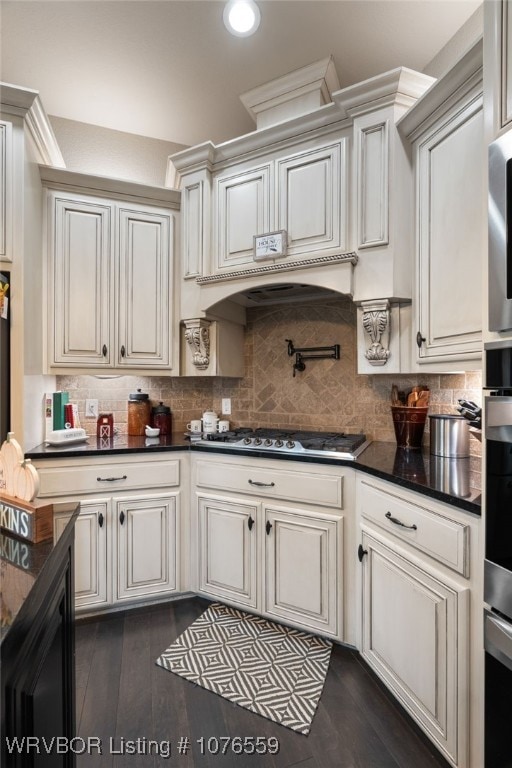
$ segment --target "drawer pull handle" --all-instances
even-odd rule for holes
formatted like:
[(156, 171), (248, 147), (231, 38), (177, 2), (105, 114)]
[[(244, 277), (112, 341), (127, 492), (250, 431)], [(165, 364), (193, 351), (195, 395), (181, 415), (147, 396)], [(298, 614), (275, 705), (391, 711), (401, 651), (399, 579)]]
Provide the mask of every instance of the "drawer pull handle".
[(104, 527), (103, 526), (104, 521), (104, 517), (102, 513), (100, 513), (98, 517), (98, 523), (100, 528)]
[(261, 487), (274, 487), (275, 483), (274, 482), (266, 483), (258, 481), (254, 481), (250, 479), (249, 478), (248, 483), (254, 486)]
[(103, 357), (107, 357), (108, 351), (107, 346), (104, 344), (102, 348), (102, 353)]
[(120, 513), (119, 520), (121, 525), (123, 525), (125, 518), (124, 511), (121, 511)]
[(249, 516), (248, 521), (248, 527), (249, 531), (251, 531), (254, 525), (255, 521), (251, 516)]
[(270, 521), (267, 521), (266, 526), (266, 531), (267, 535), (269, 535), (272, 528), (272, 523), (271, 525)]
[(122, 480), (126, 480), (128, 476), (124, 475), (121, 477), (108, 477), (104, 478), (100, 477), (97, 477), (97, 481), (100, 482), (112, 482)]
[(126, 353), (125, 347), (126, 346), (122, 345), (120, 351), (121, 357), (124, 358)]
[(385, 514), (385, 517), (393, 523), (399, 526), (412, 530), (417, 530), (417, 526), (415, 524), (409, 525), (406, 524), (401, 521), (397, 518), (393, 517), (389, 511)]

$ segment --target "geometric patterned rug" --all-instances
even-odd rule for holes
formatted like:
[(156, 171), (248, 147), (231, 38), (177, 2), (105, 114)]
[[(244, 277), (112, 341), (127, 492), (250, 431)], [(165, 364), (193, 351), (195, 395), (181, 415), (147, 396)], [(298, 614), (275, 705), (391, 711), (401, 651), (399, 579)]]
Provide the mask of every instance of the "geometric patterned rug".
[(308, 734), (323, 689), (333, 643), (321, 638), (218, 603), (213, 603), (158, 659), (156, 663), (166, 669), (251, 711), (302, 734)]

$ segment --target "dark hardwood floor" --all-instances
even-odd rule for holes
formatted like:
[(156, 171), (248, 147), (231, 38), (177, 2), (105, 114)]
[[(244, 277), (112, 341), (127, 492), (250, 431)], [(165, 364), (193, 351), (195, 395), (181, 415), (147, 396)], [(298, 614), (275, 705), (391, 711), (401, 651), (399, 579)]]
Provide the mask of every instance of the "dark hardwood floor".
[[(205, 600), (194, 598), (76, 622), (77, 731), (81, 738), (96, 737), (101, 738), (103, 754), (85, 754), (77, 758), (77, 767), (156, 768), (163, 766), (197, 766), (284, 768), (292, 766), (303, 768), (436, 768), (448, 766), (369, 671), (356, 652), (338, 646), (334, 647), (325, 685), (309, 736), (303, 736), (247, 711), (157, 666), (155, 660), (165, 648), (199, 616), (208, 604)], [(222, 754), (201, 754), (199, 738), (223, 737), (276, 737), (279, 741), (279, 753), (273, 756)], [(171, 757), (141, 752), (150, 739), (171, 744)], [(130, 740), (140, 740), (137, 754), (110, 754), (110, 738), (118, 752)], [(178, 754), (177, 747), (181, 737), (190, 738), (190, 751), (185, 755)]]

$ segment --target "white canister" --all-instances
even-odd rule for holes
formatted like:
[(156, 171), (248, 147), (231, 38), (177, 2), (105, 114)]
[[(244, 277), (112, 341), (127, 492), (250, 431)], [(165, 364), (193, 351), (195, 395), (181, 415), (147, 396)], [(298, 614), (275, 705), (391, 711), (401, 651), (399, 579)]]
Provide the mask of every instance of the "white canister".
[(218, 432), (220, 433), (229, 431), (230, 425), (228, 420), (219, 420), (218, 423)]
[(217, 431), (218, 417), (216, 413), (212, 411), (207, 411), (202, 414), (203, 433), (214, 433)]

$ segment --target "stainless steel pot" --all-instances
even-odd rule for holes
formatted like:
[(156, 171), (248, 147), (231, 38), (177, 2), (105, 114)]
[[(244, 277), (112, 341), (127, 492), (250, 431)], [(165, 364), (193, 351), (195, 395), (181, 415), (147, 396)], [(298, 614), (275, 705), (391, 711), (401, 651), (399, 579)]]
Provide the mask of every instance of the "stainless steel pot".
[(469, 456), (469, 423), (463, 416), (448, 414), (434, 414), (429, 415), (430, 423), (430, 453), (434, 455), (449, 458), (461, 458)]
[(461, 458), (455, 459), (438, 456), (433, 456), (430, 463), (430, 483), (432, 487), (449, 495), (464, 498), (470, 495), (469, 470), (469, 458)]

